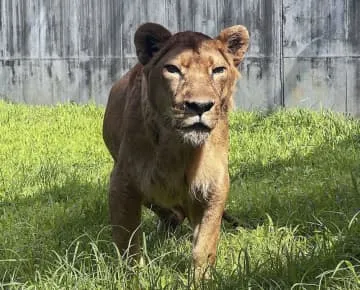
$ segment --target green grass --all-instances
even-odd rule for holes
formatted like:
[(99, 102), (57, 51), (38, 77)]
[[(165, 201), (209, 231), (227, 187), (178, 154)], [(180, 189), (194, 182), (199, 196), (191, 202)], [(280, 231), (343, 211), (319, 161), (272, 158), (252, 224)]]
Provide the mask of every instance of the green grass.
[[(143, 217), (144, 241), (143, 247), (144, 265), (132, 268), (120, 258), (111, 241), (108, 224), (107, 189), (112, 162), (100, 136), (104, 109), (94, 106), (61, 105), (52, 107), (16, 105), (0, 102), (0, 288), (63, 289), (189, 289), (194, 286), (191, 276), (191, 231), (186, 223), (170, 238), (156, 232), (156, 217), (144, 209)], [(235, 230), (224, 224), (220, 241), (216, 268), (212, 270), (213, 279), (197, 285), (201, 289), (322, 289), (360, 289), (360, 221), (357, 215), (360, 209), (360, 122), (329, 112), (318, 113), (305, 110), (282, 110), (269, 114), (242, 112), (231, 115), (231, 140), (230, 169), (232, 182), (228, 210), (247, 226)]]

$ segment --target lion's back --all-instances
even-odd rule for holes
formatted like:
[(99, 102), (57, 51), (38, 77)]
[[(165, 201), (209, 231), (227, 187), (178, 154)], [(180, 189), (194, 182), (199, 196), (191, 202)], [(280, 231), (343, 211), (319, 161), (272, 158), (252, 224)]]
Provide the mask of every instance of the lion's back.
[[(137, 81), (142, 72), (142, 64), (137, 64), (115, 83), (111, 89), (109, 96), (108, 101), (105, 112), (103, 126), (103, 137), (104, 141), (110, 152), (113, 158), (116, 159), (120, 144), (122, 136), (123, 130), (122, 130), (124, 121), (125, 109), (130, 98), (140, 98), (140, 96), (134, 96), (130, 95), (140, 91), (141, 82)], [(140, 88), (136, 88), (137, 85)]]

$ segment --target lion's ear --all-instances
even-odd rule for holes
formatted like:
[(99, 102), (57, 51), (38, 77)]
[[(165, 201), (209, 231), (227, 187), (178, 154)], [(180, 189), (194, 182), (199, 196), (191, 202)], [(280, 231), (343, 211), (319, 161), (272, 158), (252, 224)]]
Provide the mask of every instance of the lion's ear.
[(228, 51), (233, 57), (234, 65), (237, 66), (241, 63), (248, 48), (249, 44), (249, 34), (247, 28), (241, 25), (233, 26), (223, 29), (217, 38), (219, 40), (224, 44)]
[(162, 26), (158, 24), (152, 23), (145, 23), (138, 28), (135, 34), (134, 41), (136, 49), (137, 56), (141, 64), (146, 65), (157, 51), (159, 51), (165, 42), (171, 37), (171, 33), (167, 29)]

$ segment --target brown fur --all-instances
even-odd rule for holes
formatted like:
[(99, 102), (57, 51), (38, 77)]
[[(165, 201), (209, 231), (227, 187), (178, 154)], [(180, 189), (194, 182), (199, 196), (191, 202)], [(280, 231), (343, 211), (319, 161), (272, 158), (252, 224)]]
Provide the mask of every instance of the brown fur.
[[(193, 260), (199, 276), (207, 265), (214, 263), (222, 216), (229, 189), (228, 158), (229, 143), (228, 112), (232, 105), (232, 97), (235, 83), (239, 75), (236, 68), (243, 58), (248, 46), (248, 34), (245, 27), (238, 25), (223, 30), (216, 40), (200, 33), (190, 32), (183, 32), (173, 35), (160, 25), (148, 23), (139, 27), (135, 35), (135, 42), (139, 63), (135, 66), (112, 87), (105, 114), (103, 132), (104, 140), (114, 160), (114, 167), (111, 174), (109, 200), (113, 237), (121, 253), (138, 256), (140, 244), (139, 238), (142, 203), (154, 210), (163, 221), (181, 223), (184, 218), (188, 218), (194, 232), (193, 239)], [(206, 107), (203, 111), (197, 111)]]

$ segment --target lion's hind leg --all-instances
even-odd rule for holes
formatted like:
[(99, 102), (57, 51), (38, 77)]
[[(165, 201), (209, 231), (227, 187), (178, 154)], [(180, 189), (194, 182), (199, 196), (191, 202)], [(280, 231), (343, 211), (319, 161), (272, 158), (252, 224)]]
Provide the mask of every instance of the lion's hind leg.
[(185, 215), (182, 209), (178, 207), (176, 207), (169, 209), (159, 206), (153, 203), (147, 202), (143, 204), (146, 206), (144, 207), (146, 207), (155, 213), (159, 218), (158, 230), (160, 231), (171, 232), (175, 231), (176, 228), (180, 225), (181, 225), (185, 218)]

